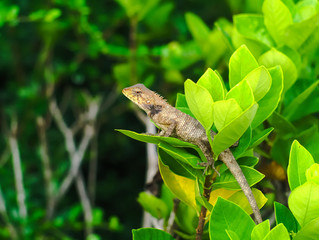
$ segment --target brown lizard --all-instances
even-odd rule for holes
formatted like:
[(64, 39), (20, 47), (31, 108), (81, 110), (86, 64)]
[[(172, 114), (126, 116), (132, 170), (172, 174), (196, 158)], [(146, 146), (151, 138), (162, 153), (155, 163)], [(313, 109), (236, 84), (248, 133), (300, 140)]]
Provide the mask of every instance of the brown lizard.
[[(211, 149), (205, 130), (198, 120), (168, 104), (166, 100), (151, 90), (147, 88), (142, 84), (137, 84), (122, 90), (123, 94), (139, 107), (147, 113), (147, 114), (162, 131), (158, 135), (169, 137), (175, 137), (181, 140), (197, 145), (207, 159), (207, 163), (214, 169), (214, 161)], [(247, 198), (252, 209), (257, 223), (261, 223), (262, 221), (261, 215), (251, 189), (242, 171), (230, 150), (227, 149), (219, 155), (219, 159), (223, 161), (235, 178)]]

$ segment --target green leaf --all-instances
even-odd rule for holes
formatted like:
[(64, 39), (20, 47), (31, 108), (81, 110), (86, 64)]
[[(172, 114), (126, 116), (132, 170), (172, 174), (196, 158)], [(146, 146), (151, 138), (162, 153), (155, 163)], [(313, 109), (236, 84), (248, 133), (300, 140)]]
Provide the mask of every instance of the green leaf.
[(188, 234), (191, 235), (196, 234), (196, 229), (198, 222), (198, 217), (196, 211), (192, 208), (187, 205), (183, 202), (180, 202), (177, 208), (175, 221), (176, 223), (183, 232)]
[(180, 70), (184, 69), (192, 64), (202, 58), (202, 55), (201, 50), (197, 44), (193, 41), (191, 41), (181, 44), (175, 41), (174, 41), (165, 45), (160, 49), (161, 63), (162, 67), (166, 68), (167, 69), (173, 69)]
[(314, 165), (314, 160), (311, 154), (296, 140), (292, 144), (289, 157), (289, 164), (287, 170), (288, 180), (291, 191), (292, 191), (299, 186), (303, 184), (307, 181), (306, 176), (306, 171), (313, 163)]
[[(243, 192), (244, 191), (238, 191), (236, 192), (227, 199), (238, 205), (244, 210), (245, 210), (248, 215), (253, 214), (253, 212), (250, 204), (247, 199), (247, 198)], [(252, 192), (257, 203), (259, 209), (260, 209), (264, 206), (267, 201), (268, 200), (260, 190), (253, 188), (252, 187)]]
[(291, 137), (296, 134), (296, 129), (292, 123), (288, 121), (285, 117), (276, 112), (272, 112), (274, 113), (268, 118), (269, 123), (274, 127), (276, 132), (281, 136), (281, 138), (287, 139)]
[(210, 217), (209, 226), (209, 235), (211, 240), (229, 239), (226, 230), (234, 232), (238, 235), (239, 239), (250, 239), (251, 232), (255, 225), (253, 221), (247, 213), (237, 205), (220, 197), (219, 197), (214, 207)]
[(246, 131), (239, 140), (238, 142), (238, 146), (234, 148), (235, 147), (231, 147), (231, 150), (235, 158), (236, 159), (242, 155), (247, 149), (249, 147), (252, 135), (252, 132), (251, 127), (248, 127), (248, 129)]
[[(200, 208), (198, 209), (196, 204), (195, 197), (195, 180), (178, 175), (171, 171), (168, 167), (164, 165), (161, 159), (159, 159), (159, 167), (160, 173), (164, 182), (166, 185), (175, 196), (186, 204), (194, 209), (198, 212), (200, 212)], [(159, 156), (161, 157), (161, 153)], [(166, 154), (165, 152), (162, 153)]]
[(247, 81), (244, 80), (240, 82), (232, 88), (230, 90), (227, 94), (226, 96), (226, 100), (227, 100), (232, 98), (236, 100), (236, 101), (240, 106), (242, 110), (246, 110), (247, 108), (251, 107), (254, 102), (254, 97), (253, 92), (250, 86)]
[(227, 230), (226, 228), (226, 232), (230, 240), (240, 240), (239, 236), (234, 232), (230, 230)]
[(133, 229), (132, 232), (133, 240), (174, 240), (174, 239), (171, 235), (167, 233), (162, 230), (157, 229), (153, 228), (141, 228), (139, 229)]
[(203, 194), (204, 190), (203, 191), (203, 186), (202, 182), (200, 182), (198, 178), (196, 178), (195, 193), (196, 202), (198, 203), (199, 207), (203, 206), (210, 211), (212, 210), (213, 206), (209, 202), (204, 196)]
[(284, 80), (284, 84), (283, 93), (285, 93), (295, 82), (297, 80), (298, 74), (297, 68), (293, 61), (287, 56), (281, 52), (280, 52), (275, 49), (271, 49), (262, 55), (259, 59), (258, 63), (265, 66), (268, 68), (274, 67), (278, 65), (281, 66), (283, 72)]
[(265, 140), (268, 136), (268, 135), (275, 129), (271, 127), (269, 128), (268, 128), (258, 133), (254, 134), (254, 135), (251, 141), (250, 148), (253, 148), (257, 146)]
[(268, 32), (264, 23), (264, 17), (260, 15), (250, 14), (238, 14), (233, 17), (235, 27), (236, 27), (237, 31), (241, 34), (246, 38), (261, 42), (262, 43), (269, 47), (271, 47), (275, 46), (274, 40), (271, 37)]
[(287, 230), (283, 224), (280, 224), (275, 227), (268, 233), (264, 239), (265, 240), (278, 240), (276, 239), (285, 240), (290, 240), (290, 238), (289, 234)]
[(197, 164), (201, 162), (201, 158), (195, 155), (190, 153), (183, 148), (176, 148), (166, 143), (161, 143), (157, 146), (163, 150), (174, 158), (184, 163), (186, 163), (192, 166), (193, 168), (198, 169), (202, 169), (205, 167), (199, 166), (201, 165)]
[(263, 122), (274, 112), (278, 105), (280, 101), (283, 88), (283, 73), (280, 66), (275, 66), (277, 67), (270, 68), (269, 71), (270, 74), (272, 79), (272, 83), (270, 88), (268, 92), (258, 103), (259, 106), (255, 117), (251, 125), (253, 129), (260, 125)]
[(219, 131), (229, 124), (232, 121), (236, 118), (242, 113), (242, 109), (241, 108), (234, 98), (230, 98), (232, 99), (218, 101), (214, 103), (214, 123), (218, 131)]
[(254, 117), (257, 110), (258, 106), (257, 104), (253, 104), (252, 106), (243, 112), (240, 116), (235, 119), (214, 136), (213, 144), (212, 147), (214, 154), (218, 155), (226, 149), (231, 146), (243, 135), (250, 125)]
[(255, 226), (253, 230), (252, 231), (251, 235), (251, 239), (256, 240), (263, 240), (265, 237), (270, 231), (270, 224), (268, 218), (267, 220)]
[(149, 194), (145, 192), (141, 192), (139, 195), (137, 200), (141, 205), (144, 209), (144, 210), (148, 212), (154, 217), (158, 219), (166, 218), (169, 217), (170, 212), (169, 211), (164, 201), (158, 198), (153, 195)]
[(182, 107), (188, 108), (188, 107), (185, 95), (180, 93), (177, 93), (177, 96), (175, 105), (176, 109), (178, 106), (179, 108)]
[(262, 10), (264, 14), (264, 21), (268, 31), (272, 37), (279, 46), (284, 45), (286, 40), (285, 33), (287, 27), (293, 23), (292, 15), (291, 14), (289, 10), (284, 3), (283, 3), (279, 0), (265, 0), (263, 4)]
[(207, 89), (211, 95), (214, 101), (216, 101), (223, 100), (225, 97), (225, 91), (222, 79), (220, 79), (219, 75), (214, 71), (210, 68), (208, 68), (205, 73), (201, 76), (197, 83), (198, 85), (203, 87)]
[(287, 228), (288, 232), (292, 232), (297, 233), (298, 229), (298, 223), (295, 218), (291, 212), (287, 207), (280, 203), (276, 202), (274, 202), (274, 207), (276, 219), (276, 223), (277, 225), (281, 223)]
[(142, 20), (149, 11), (150, 11), (158, 4), (159, 0), (150, 0), (146, 1), (142, 0), (116, 0), (125, 10), (128, 17), (131, 18), (137, 17), (138, 20)]
[(255, 58), (251, 53), (248, 48), (244, 45), (243, 45), (235, 51), (231, 57), (229, 63), (229, 83), (231, 88), (235, 86), (237, 84), (250, 72), (259, 66)]
[(246, 166), (252, 167), (256, 166), (259, 160), (257, 157), (247, 156), (243, 156), (245, 157), (239, 157), (241, 158), (237, 159), (238, 164), (241, 166), (245, 165)]
[(315, 183), (319, 184), (319, 165), (318, 163), (314, 163), (310, 168), (306, 170), (306, 175), (307, 181), (311, 181)]
[(319, 226), (319, 218), (317, 218), (313, 220), (300, 229), (300, 231), (295, 235), (293, 239), (296, 240), (310, 240), (319, 239), (319, 230), (318, 232)]
[(298, 107), (303, 105), (304, 101), (308, 98), (313, 91), (317, 89), (319, 84), (319, 80), (317, 81), (311, 85), (309, 87), (296, 97), (293, 100), (284, 110), (283, 114), (288, 120), (292, 117), (296, 110), (298, 110)]
[(302, 228), (306, 225), (306, 224), (319, 217), (319, 185), (315, 183), (311, 182), (306, 182), (306, 183), (298, 187), (292, 191), (289, 197), (288, 202), (289, 207), (293, 214)]
[(53, 9), (48, 10), (45, 15), (43, 20), (46, 22), (51, 22), (60, 17), (62, 13), (60, 9), (55, 8), (51, 8)]
[[(241, 188), (236, 180), (229, 170), (227, 170), (220, 176), (216, 178), (216, 180), (213, 184), (213, 189), (217, 189), (221, 188), (229, 190), (240, 190)], [(246, 166), (241, 166), (241, 168), (246, 178), (249, 185), (250, 186), (252, 186), (257, 183), (263, 179), (265, 175), (264, 175), (253, 168)]]
[(203, 87), (196, 84), (192, 81), (188, 79), (184, 84), (185, 88), (185, 94), (187, 103), (191, 111), (199, 122), (203, 125), (206, 131), (207, 130), (211, 128), (213, 123), (213, 100), (209, 92)]
[(179, 140), (179, 139), (171, 137), (164, 137), (155, 135), (141, 134), (132, 131), (126, 130), (116, 129), (116, 130), (129, 137), (139, 141), (149, 143), (158, 144), (162, 142), (165, 142), (173, 146), (178, 147), (188, 147), (198, 150), (199, 148), (193, 144)]
[(196, 15), (190, 12), (189, 12), (185, 14), (185, 17), (187, 25), (193, 37), (199, 46), (205, 51), (206, 46), (207, 47), (209, 36), (210, 30), (204, 22)]
[(193, 167), (178, 160), (177, 160), (170, 155), (162, 149), (160, 148), (158, 148), (158, 155), (159, 159), (161, 162), (161, 164), (167, 168), (173, 173), (179, 176), (180, 176), (194, 180), (197, 176), (201, 176), (203, 171), (197, 170), (199, 169), (194, 169)]
[(272, 80), (270, 75), (268, 71), (264, 66), (261, 66), (253, 70), (244, 78), (250, 86), (254, 94), (255, 101), (259, 101), (260, 100), (266, 95), (269, 90), (271, 86)]

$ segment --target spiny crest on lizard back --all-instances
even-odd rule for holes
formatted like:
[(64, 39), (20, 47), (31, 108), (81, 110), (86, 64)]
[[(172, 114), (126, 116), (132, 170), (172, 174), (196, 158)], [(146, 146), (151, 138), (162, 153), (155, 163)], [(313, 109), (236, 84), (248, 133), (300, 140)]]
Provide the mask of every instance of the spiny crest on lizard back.
[(162, 97), (153, 91), (147, 88), (142, 84), (137, 84), (130, 87), (125, 88), (122, 90), (123, 94), (142, 109), (145, 111), (149, 111), (153, 109), (155, 105), (163, 104), (163, 105), (167, 104), (166, 100)]

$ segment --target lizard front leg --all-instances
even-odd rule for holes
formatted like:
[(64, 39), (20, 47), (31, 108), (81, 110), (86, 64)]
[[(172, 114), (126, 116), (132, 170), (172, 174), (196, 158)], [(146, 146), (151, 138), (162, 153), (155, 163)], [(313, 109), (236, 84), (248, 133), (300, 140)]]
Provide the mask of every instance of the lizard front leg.
[(169, 121), (164, 124), (160, 124), (164, 126), (161, 130), (159, 134), (159, 136), (169, 137), (173, 135), (174, 130), (175, 131), (177, 123), (175, 120), (171, 119)]

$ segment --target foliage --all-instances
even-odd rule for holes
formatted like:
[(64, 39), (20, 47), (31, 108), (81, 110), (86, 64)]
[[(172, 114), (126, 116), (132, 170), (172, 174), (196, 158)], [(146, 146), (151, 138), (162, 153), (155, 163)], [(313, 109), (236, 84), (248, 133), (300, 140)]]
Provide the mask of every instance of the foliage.
[[(182, 2), (166, 0), (128, 1), (61, 1), (13, 1), (3, 0), (0, 4), (0, 70), (2, 78), (0, 93), (1, 102), (0, 215), (0, 239), (128, 239), (132, 228), (140, 227), (141, 210), (138, 202), (155, 217), (163, 220), (166, 231), (171, 227), (170, 215), (175, 213), (175, 233), (186, 239), (194, 236), (198, 219), (197, 215), (202, 205), (211, 210), (210, 219), (203, 233), (208, 238), (212, 228), (226, 223), (212, 218), (224, 210), (237, 212), (251, 226), (249, 232), (230, 227), (226, 232), (228, 238), (236, 239), (250, 234), (255, 239), (287, 237), (287, 230), (292, 238), (305, 239), (316, 236), (317, 219), (316, 192), (309, 189), (316, 189), (319, 153), (317, 146), (319, 138), (317, 113), (319, 109), (318, 78), (319, 69), (318, 46), (318, 2), (314, 0), (243, 0)], [(251, 213), (250, 207), (233, 177), (224, 165), (218, 165), (221, 176), (216, 178), (209, 203), (203, 196), (203, 167), (196, 164), (206, 160), (197, 146), (174, 139), (140, 134), (125, 130), (121, 132), (138, 140), (157, 144), (160, 170), (165, 183), (158, 196), (140, 193), (144, 178), (143, 145), (133, 146), (126, 137), (114, 133), (113, 128), (143, 129), (128, 112), (132, 108), (120, 95), (121, 88), (140, 82), (163, 94), (171, 102), (176, 99), (176, 108), (199, 119), (209, 135), (211, 127), (218, 133), (211, 145), (217, 155), (239, 139), (239, 145), (231, 150), (241, 166), (250, 185), (259, 184), (252, 190), (260, 207), (269, 208), (279, 193), (274, 194), (275, 185), (267, 179), (283, 180), (287, 176), (291, 192), (288, 208), (275, 202), (276, 226), (270, 226), (267, 220), (254, 227), (247, 214)], [(138, 229), (132, 234), (135, 240), (146, 236), (173, 239), (168, 234), (154, 229)], [(305, 199), (312, 203), (308, 208), (296, 209)], [(176, 207), (172, 202), (175, 196), (183, 201)], [(185, 84), (185, 94), (175, 94)], [(186, 78), (199, 79), (196, 83), (190, 80)], [(260, 157), (256, 158), (252, 153), (258, 153)]]

